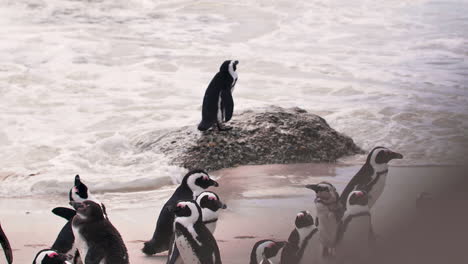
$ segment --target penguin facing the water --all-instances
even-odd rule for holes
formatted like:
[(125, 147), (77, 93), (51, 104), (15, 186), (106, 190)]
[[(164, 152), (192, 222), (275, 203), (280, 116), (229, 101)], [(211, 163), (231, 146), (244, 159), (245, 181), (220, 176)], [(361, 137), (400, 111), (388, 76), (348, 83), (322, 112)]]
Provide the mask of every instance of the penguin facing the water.
[(202, 120), (198, 126), (199, 131), (205, 131), (212, 127), (216, 123), (219, 131), (223, 131), (232, 129), (232, 127), (223, 126), (223, 123), (228, 122), (232, 117), (234, 107), (234, 103), (232, 93), (236, 84), (238, 77), (236, 70), (239, 62), (236, 60), (227, 60), (222, 64), (218, 73), (214, 77), (206, 90), (203, 101), (202, 112)]
[(388, 172), (388, 162), (394, 159), (402, 159), (404, 155), (392, 151), (384, 147), (376, 147), (368, 154), (366, 162), (363, 166), (351, 180), (344, 189), (340, 197), (340, 202), (345, 209), (346, 207), (346, 203), (351, 192), (358, 189), (368, 192), (369, 204), (370, 209), (382, 194), (384, 189)]
[(3, 249), (5, 256), (7, 260), (8, 264), (10, 264), (13, 262), (13, 258), (12, 251), (9, 241), (2, 228), (0, 224), (0, 243)]
[(70, 264), (68, 260), (68, 255), (59, 253), (52, 249), (45, 249), (40, 251), (36, 254), (36, 255), (32, 263), (33, 264)]
[(85, 201), (78, 204), (74, 204), (77, 209), (77, 215), (73, 218), (72, 227), (75, 239), (75, 243), (78, 249), (79, 253), (85, 264), (129, 264), (129, 259), (126, 247), (120, 234), (117, 230), (105, 217), (101, 206), (92, 201)]
[(213, 235), (203, 223), (201, 209), (194, 200), (187, 200), (185, 201), (179, 201), (176, 205), (171, 207), (170, 209), (175, 215), (174, 225), (175, 243), (179, 250), (182, 261), (186, 264), (221, 264), (221, 257), (217, 243)]
[(314, 190), (316, 193), (316, 197), (314, 201), (316, 206), (317, 216), (318, 222), (319, 238), (323, 248), (322, 257), (328, 257), (332, 252), (332, 250), (335, 246), (336, 234), (343, 210), (341, 205), (339, 202), (339, 196), (335, 187), (331, 183), (325, 182), (321, 182), (318, 184), (307, 185), (306, 188)]
[(260, 264), (264, 259), (268, 260), (271, 264), (280, 264), (282, 252), (287, 242), (283, 241), (276, 241), (267, 239), (265, 240), (261, 240), (256, 242), (253, 247), (251, 252), (249, 264)]
[(373, 235), (371, 223), (371, 216), (369, 210), (369, 197), (365, 191), (354, 191), (350, 193), (347, 203), (347, 208), (339, 227), (336, 240), (337, 242), (337, 246), (336, 250), (338, 263), (355, 264), (364, 264), (369, 263), (371, 252), (371, 244), (373, 240)]
[(195, 200), (197, 196), (201, 194), (204, 190), (212, 186), (217, 187), (218, 183), (212, 179), (210, 177), (205, 170), (197, 169), (189, 172), (185, 175), (182, 182), (171, 197), (162, 208), (159, 215), (154, 233), (152, 239), (144, 243), (143, 252), (148, 255), (151, 255), (165, 251), (169, 249), (170, 241), (173, 234), (173, 229), (174, 213), (168, 209), (176, 204), (181, 200)]

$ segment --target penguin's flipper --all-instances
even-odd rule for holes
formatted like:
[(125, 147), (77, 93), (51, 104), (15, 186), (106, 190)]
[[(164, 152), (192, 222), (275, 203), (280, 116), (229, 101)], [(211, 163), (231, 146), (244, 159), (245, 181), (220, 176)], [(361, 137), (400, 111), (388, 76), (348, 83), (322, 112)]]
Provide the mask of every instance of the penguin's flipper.
[(230, 88), (229, 90), (222, 90), (221, 93), (221, 109), (223, 114), (224, 120), (222, 121), (226, 122), (230, 121), (233, 115), (234, 103), (232, 95)]
[(160, 214), (158, 218), (155, 231), (151, 240), (144, 243), (144, 247), (141, 251), (147, 255), (151, 255), (159, 253), (168, 250), (171, 237), (172, 237), (173, 233), (174, 213), (169, 210), (168, 206), (164, 206), (161, 210)]
[(6, 236), (1, 227), (1, 224), (0, 227), (0, 244), (1, 244), (5, 254), (8, 264), (9, 264), (13, 263), (13, 256), (11, 247), (7, 237)]
[(105, 256), (105, 252), (101, 249), (94, 247), (90, 247), (92, 248), (89, 248), (87, 253), (85, 259), (84, 263), (89, 264), (100, 264), (102, 260), (103, 260)]
[(73, 247), (75, 239), (72, 229), (72, 225), (71, 221), (68, 221), (61, 230), (51, 248), (58, 252), (59, 253), (65, 253), (70, 251)]
[(180, 253), (176, 245), (175, 240), (175, 235), (173, 235), (171, 239), (169, 251), (168, 258), (166, 264), (176, 264), (178, 259), (180, 258)]
[(70, 220), (76, 215), (76, 211), (72, 209), (64, 207), (57, 207), (53, 209), (52, 212), (53, 213), (58, 216), (65, 218), (66, 220)]

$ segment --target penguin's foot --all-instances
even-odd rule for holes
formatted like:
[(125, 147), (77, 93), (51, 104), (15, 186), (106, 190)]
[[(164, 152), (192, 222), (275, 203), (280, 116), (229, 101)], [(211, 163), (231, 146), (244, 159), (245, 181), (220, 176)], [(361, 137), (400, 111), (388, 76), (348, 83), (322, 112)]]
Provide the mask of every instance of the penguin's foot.
[(153, 240), (151, 240), (144, 243), (144, 247), (142, 248), (142, 252), (147, 255), (153, 255), (157, 253), (158, 253), (156, 249), (156, 245), (155, 245)]
[(219, 131), (228, 131), (233, 129), (233, 127), (228, 126), (224, 126), (218, 123), (217, 126)]

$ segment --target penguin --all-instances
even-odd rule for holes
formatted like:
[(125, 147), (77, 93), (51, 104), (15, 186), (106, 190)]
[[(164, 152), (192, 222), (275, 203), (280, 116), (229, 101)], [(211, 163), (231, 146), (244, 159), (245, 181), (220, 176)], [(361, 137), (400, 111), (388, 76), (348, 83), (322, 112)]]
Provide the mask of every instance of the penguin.
[(340, 197), (340, 202), (345, 210), (347, 200), (350, 193), (355, 190), (364, 190), (368, 193), (369, 199), (369, 207), (371, 208), (382, 194), (384, 189), (388, 172), (388, 162), (394, 159), (402, 159), (404, 155), (392, 151), (384, 147), (375, 147), (368, 155), (365, 163), (344, 189)]
[(302, 264), (309, 263), (320, 263), (321, 245), (318, 236), (318, 229), (311, 214), (307, 211), (302, 211), (296, 215), (295, 228), (291, 233), (288, 239), (288, 243), (283, 251), (281, 262), (283, 264), (293, 264), (298, 263)]
[(234, 106), (232, 94), (238, 78), (237, 72), (236, 72), (239, 61), (235, 60), (225, 60), (222, 64), (218, 73), (213, 78), (207, 88), (204, 96), (202, 110), (202, 120), (198, 126), (199, 131), (205, 131), (212, 127), (216, 123), (219, 131), (224, 131), (232, 129), (233, 127), (223, 126), (223, 122), (228, 122), (232, 117)]
[(162, 208), (159, 215), (154, 233), (152, 239), (144, 243), (144, 246), (142, 250), (146, 255), (151, 255), (165, 251), (169, 249), (170, 241), (173, 234), (173, 229), (174, 213), (168, 210), (168, 208), (176, 204), (180, 200), (195, 200), (197, 196), (201, 194), (204, 190), (212, 186), (217, 187), (219, 186), (217, 182), (210, 178), (210, 177), (206, 171), (200, 169), (196, 169), (188, 172), (184, 177), (182, 182), (171, 197)]
[(78, 204), (86, 200), (93, 201), (101, 206), (105, 216), (107, 220), (108, 218), (105, 205), (92, 195), (88, 188), (81, 180), (79, 175), (76, 175), (75, 178), (74, 186), (70, 189), (69, 194), (69, 198), (70, 204)]
[(1, 226), (0, 224), (0, 243), (3, 249), (8, 264), (11, 264), (13, 261), (13, 256), (11, 247), (8, 239)]
[(68, 261), (68, 255), (59, 253), (52, 249), (45, 249), (40, 251), (39, 251), (36, 255), (32, 263), (33, 264), (72, 264)]
[(339, 263), (357, 263), (361, 264), (369, 263), (371, 251), (372, 237), (371, 215), (369, 211), (369, 204), (370, 198), (366, 192), (357, 190), (350, 193), (347, 203), (347, 208), (339, 227), (336, 240), (337, 245), (336, 249), (337, 261)]
[(261, 240), (256, 242), (253, 247), (250, 256), (250, 264), (260, 264), (264, 258), (265, 259), (269, 260), (272, 264), (276, 264), (280, 263), (281, 259), (282, 252), (287, 243), (288, 242), (282, 241), (276, 241), (267, 239), (265, 240)]
[(175, 206), (171, 206), (170, 210), (175, 214), (174, 226), (175, 242), (176, 245), (179, 250), (182, 261), (186, 264), (222, 264), (219, 248), (213, 235), (203, 223), (202, 218), (202, 213), (201, 209), (195, 201), (191, 200), (185, 200), (183, 201), (179, 201)]
[[(213, 235), (216, 228), (219, 214), (219, 209), (225, 209), (227, 208), (226, 204), (222, 203), (219, 197), (215, 192), (205, 191), (200, 194), (196, 199), (197, 204), (199, 205), (202, 211), (202, 220), (205, 225)], [(179, 259), (179, 252), (173, 241), (170, 244), (171, 246), (169, 250), (168, 260), (167, 264), (180, 263), (176, 260)]]
[(318, 235), (321, 245), (323, 246), (322, 257), (327, 258), (332, 254), (335, 244), (336, 234), (343, 211), (341, 204), (339, 202), (339, 196), (334, 186), (328, 182), (321, 182), (316, 184), (307, 185), (306, 188), (314, 190), (316, 193), (316, 197), (314, 201), (316, 206), (319, 236)]
[(68, 222), (63, 226), (51, 248), (52, 249), (59, 253), (65, 254), (73, 256), (72, 264), (82, 263), (79, 255), (78, 250), (75, 245), (75, 239), (72, 228), (72, 222), (73, 218), (76, 214), (76, 211), (72, 209), (63, 207), (56, 207), (51, 211), (56, 215), (62, 217)]
[(105, 217), (100, 205), (92, 201), (87, 200), (81, 203), (73, 205), (77, 208), (76, 216), (73, 219), (72, 224), (72, 228), (75, 239), (75, 243), (78, 249), (79, 253), (85, 264), (129, 264), (129, 259), (127, 249), (120, 234), (114, 226)]

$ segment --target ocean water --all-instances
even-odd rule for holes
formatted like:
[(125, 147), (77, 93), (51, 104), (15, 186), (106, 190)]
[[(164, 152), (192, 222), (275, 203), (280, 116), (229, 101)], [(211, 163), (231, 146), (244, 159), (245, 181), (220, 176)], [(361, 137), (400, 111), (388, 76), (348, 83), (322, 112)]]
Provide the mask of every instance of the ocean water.
[[(352, 137), (366, 151), (377, 145), (387, 146), (406, 155), (399, 165), (451, 164), (462, 162), (468, 157), (461, 155), (468, 147), (468, 0), (396, 0), (374, 1), (317, 0), (297, 1), (281, 0), (237, 1), (148, 0), (0, 0), (0, 196), (20, 196), (49, 193), (63, 193), (68, 190), (75, 174), (79, 174), (98, 192), (153, 190), (176, 181), (186, 170), (169, 164), (163, 155), (149, 151), (143, 152), (134, 145), (136, 141), (152, 131), (187, 125), (196, 126), (200, 119), (202, 97), (207, 85), (224, 59), (239, 59), (239, 79), (234, 96), (237, 111), (274, 104), (285, 107), (298, 106), (324, 117), (333, 128)], [(360, 164), (366, 156), (357, 156), (343, 159), (345, 163)]]

